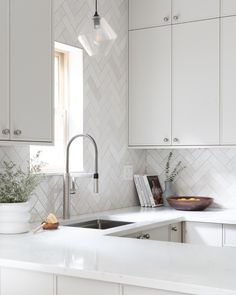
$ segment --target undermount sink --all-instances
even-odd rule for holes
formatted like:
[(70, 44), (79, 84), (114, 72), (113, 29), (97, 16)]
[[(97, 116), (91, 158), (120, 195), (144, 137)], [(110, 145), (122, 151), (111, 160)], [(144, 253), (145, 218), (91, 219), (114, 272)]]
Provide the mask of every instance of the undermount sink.
[(75, 227), (87, 228), (104, 230), (125, 225), (131, 224), (134, 222), (117, 221), (111, 220), (95, 219), (97, 220), (92, 220), (84, 222), (81, 222), (64, 225), (64, 226)]

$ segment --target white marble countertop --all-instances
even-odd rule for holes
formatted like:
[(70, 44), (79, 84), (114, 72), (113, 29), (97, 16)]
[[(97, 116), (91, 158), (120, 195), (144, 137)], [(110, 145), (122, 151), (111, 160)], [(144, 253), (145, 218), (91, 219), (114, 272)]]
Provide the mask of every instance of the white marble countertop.
[(106, 235), (132, 232), (145, 227), (150, 228), (150, 225), (156, 226), (178, 221), (187, 220), (202, 222), (210, 222), (236, 224), (236, 210), (219, 210), (213, 209), (202, 212), (185, 212), (162, 208), (156, 209), (143, 209), (136, 207), (84, 216), (83, 220), (98, 217), (105, 217), (118, 220), (132, 221), (137, 223), (103, 231), (88, 229), (82, 229), (67, 227), (61, 227), (56, 231), (42, 231), (34, 235), (30, 233), (22, 235), (8, 236), (0, 235), (0, 267), (11, 267), (85, 278), (167, 290), (193, 294), (215, 295), (236, 294), (236, 248), (218, 248), (202, 246), (145, 240), (130, 239), (108, 236)]

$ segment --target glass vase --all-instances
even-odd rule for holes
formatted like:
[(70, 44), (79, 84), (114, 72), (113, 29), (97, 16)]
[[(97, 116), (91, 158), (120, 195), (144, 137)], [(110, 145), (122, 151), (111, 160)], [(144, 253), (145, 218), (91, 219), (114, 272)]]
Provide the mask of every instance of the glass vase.
[(176, 194), (175, 186), (173, 182), (171, 181), (165, 181), (165, 189), (162, 195), (163, 201), (164, 206), (169, 206), (169, 204), (167, 200), (167, 198), (171, 196), (175, 196)]

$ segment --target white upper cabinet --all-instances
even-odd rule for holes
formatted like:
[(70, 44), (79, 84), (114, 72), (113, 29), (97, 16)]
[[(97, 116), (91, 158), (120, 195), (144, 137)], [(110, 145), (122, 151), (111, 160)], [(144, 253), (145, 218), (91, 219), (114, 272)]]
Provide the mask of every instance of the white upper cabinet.
[(215, 145), (219, 144), (219, 19), (215, 20), (211, 20), (177, 25), (173, 26), (173, 84), (173, 99), (172, 97), (173, 105), (172, 109), (173, 111), (172, 123), (173, 139), (173, 145)]
[(166, 25), (171, 23), (171, 0), (129, 0), (129, 28), (130, 30), (135, 29), (145, 28), (149, 27)]
[(10, 106), (11, 118), (10, 122), (11, 130), (11, 139), (21, 141), (52, 142), (52, 46), (52, 2), (48, 0), (11, 0), (10, 11), (10, 85), (11, 89), (10, 94)]
[(235, 113), (236, 107), (236, 51), (236, 17), (221, 18), (222, 25), (221, 26), (222, 35), (221, 42), (222, 42), (221, 46), (222, 50), (221, 55), (221, 65), (222, 69), (221, 78), (221, 144), (236, 144), (236, 134), (235, 130), (236, 122), (236, 117)]
[(170, 145), (171, 141), (171, 115), (170, 111), (171, 107), (171, 30), (170, 26), (166, 26), (142, 30), (132, 31), (129, 32), (129, 146), (142, 145)]
[(236, 15), (236, 1), (234, 0), (220, 0), (222, 1), (221, 4), (221, 15), (224, 16)]
[(220, 16), (220, 0), (172, 0), (172, 23), (179, 23), (199, 20), (206, 19), (215, 18)]
[(9, 78), (8, 80), (9, 74), (9, 0), (1, 0), (0, 3), (0, 66), (0, 123), (0, 140), (8, 140), (10, 131), (9, 128)]

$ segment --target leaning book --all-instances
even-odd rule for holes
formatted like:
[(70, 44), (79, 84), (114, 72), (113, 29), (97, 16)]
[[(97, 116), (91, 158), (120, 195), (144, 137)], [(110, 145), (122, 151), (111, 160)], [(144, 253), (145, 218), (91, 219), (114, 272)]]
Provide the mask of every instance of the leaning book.
[(162, 191), (161, 185), (160, 184), (159, 179), (157, 175), (143, 175), (144, 181), (148, 195), (149, 199), (151, 200), (152, 206), (152, 207), (156, 207), (163, 206)]

